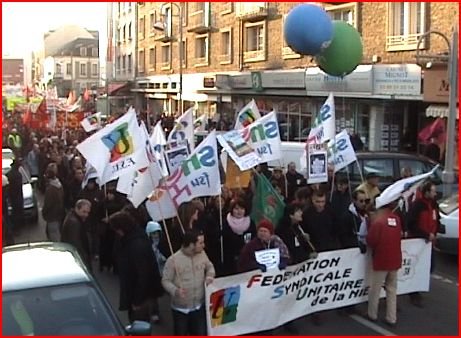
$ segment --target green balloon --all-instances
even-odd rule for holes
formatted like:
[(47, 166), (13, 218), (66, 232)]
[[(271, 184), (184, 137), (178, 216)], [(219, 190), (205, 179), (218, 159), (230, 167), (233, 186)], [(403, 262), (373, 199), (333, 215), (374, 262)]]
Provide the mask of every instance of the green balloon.
[(344, 21), (333, 21), (333, 38), (331, 44), (321, 53), (316, 58), (317, 63), (321, 70), (330, 75), (335, 76), (344, 76), (352, 72), (361, 62), (363, 54), (363, 47), (361, 37), (357, 30), (352, 26)]

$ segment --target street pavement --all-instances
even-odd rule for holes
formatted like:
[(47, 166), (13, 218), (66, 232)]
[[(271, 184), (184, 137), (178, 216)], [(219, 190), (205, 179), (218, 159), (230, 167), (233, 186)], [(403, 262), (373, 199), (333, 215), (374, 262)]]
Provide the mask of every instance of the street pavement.
[[(417, 308), (410, 304), (408, 296), (399, 296), (398, 303), (398, 323), (396, 327), (389, 328), (383, 321), (371, 322), (359, 315), (366, 311), (366, 302), (357, 306), (357, 314), (344, 314), (336, 310), (327, 311), (322, 313), (322, 325), (318, 326), (314, 325), (308, 316), (295, 321), (299, 330), (299, 335), (333, 336), (396, 335), (429, 336), (458, 336), (458, 257), (446, 255), (436, 252), (436, 264), (435, 271), (431, 276), (430, 293), (424, 294), (425, 308)], [(114, 309), (118, 309), (118, 277), (107, 270), (100, 272), (96, 260), (94, 266), (95, 276), (112, 305)], [(44, 220), (40, 216), (38, 224), (27, 224), (15, 238), (16, 243), (22, 243), (46, 240)], [(152, 335), (173, 335), (172, 321), (168, 295), (160, 299), (160, 305), (162, 322), (153, 326)], [(116, 310), (123, 325), (128, 324), (127, 313)], [(284, 328), (275, 329), (274, 335), (291, 335)], [(380, 306), (380, 316), (383, 317), (385, 309), (385, 303), (382, 299)], [(41, 204), (41, 198), (39, 198), (39, 207)]]

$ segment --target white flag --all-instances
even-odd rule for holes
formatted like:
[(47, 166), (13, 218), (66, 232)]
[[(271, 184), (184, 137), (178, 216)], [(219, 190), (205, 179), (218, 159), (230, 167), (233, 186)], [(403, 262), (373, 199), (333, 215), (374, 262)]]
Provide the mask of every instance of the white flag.
[(197, 118), (194, 122), (194, 131), (197, 132), (202, 132), (206, 130), (207, 118), (205, 114), (202, 114), (201, 116)]
[(142, 133), (138, 125), (135, 110), (131, 108), (127, 113), (112, 123), (108, 125), (80, 143), (77, 147), (79, 151), (96, 170), (102, 184), (117, 178), (122, 175), (131, 174), (135, 170), (148, 166), (148, 160), (146, 155)]
[(158, 217), (168, 218), (173, 217), (176, 213), (172, 217), (173, 210), (177, 209), (181, 203), (188, 202), (197, 197), (211, 196), (215, 196), (221, 193), (216, 137), (215, 130), (208, 136), (183, 163), (167, 180), (165, 185), (155, 191), (160, 194), (156, 196), (151, 196), (146, 203), (147, 209), (154, 220), (158, 220)]
[(236, 119), (236, 123), (234, 129), (238, 130), (246, 127), (253, 123), (261, 117), (259, 110), (254, 99), (252, 99), (249, 103), (240, 110), (238, 114)]
[(127, 194), (127, 197), (136, 208), (147, 198), (158, 185), (162, 175), (158, 166), (154, 153), (153, 148), (150, 142), (147, 130), (143, 121), (141, 123), (140, 128), (143, 135), (146, 154), (150, 164), (147, 167), (136, 170), (131, 174), (127, 174), (120, 177), (117, 186), (117, 191)]
[(307, 143), (322, 143), (335, 138), (336, 131), (335, 122), (335, 109), (333, 93), (330, 93), (327, 99), (320, 109), (319, 113), (318, 113), (313, 126), (310, 131), (308, 138)]
[(342, 169), (357, 160), (356, 154), (354, 149), (350, 141), (350, 138), (346, 130), (344, 130), (336, 135), (334, 139), (330, 140), (328, 143), (328, 162), (334, 166), (334, 173)]
[(166, 144), (167, 144), (164, 132), (162, 128), (161, 121), (159, 121), (156, 125), (152, 134), (150, 138), (151, 143), (154, 148), (154, 154), (158, 163), (158, 164), (163, 176), (166, 177), (169, 175), (167, 164), (165, 158), (165, 153), (164, 149)]
[(175, 143), (177, 144), (183, 141), (187, 140), (191, 151), (193, 151), (195, 145), (194, 142), (194, 135), (193, 112), (193, 108), (189, 108), (184, 114), (175, 121), (175, 125), (174, 127), (168, 136), (168, 143)]
[(83, 178), (81, 187), (84, 189), (88, 183), (89, 180), (95, 178), (96, 178), (96, 183), (99, 185), (101, 185), (96, 170), (91, 165), (89, 162), (86, 162), (85, 169), (84, 177)]
[(430, 172), (402, 179), (397, 181), (390, 186), (385, 189), (375, 200), (376, 208), (379, 208), (392, 202), (396, 200), (401, 197), (403, 192), (408, 189), (414, 184), (422, 180), (427, 178), (433, 174), (437, 169), (440, 165), (436, 165)]
[(83, 119), (80, 123), (84, 129), (87, 133), (101, 128), (101, 113), (99, 112), (94, 114), (93, 114)]

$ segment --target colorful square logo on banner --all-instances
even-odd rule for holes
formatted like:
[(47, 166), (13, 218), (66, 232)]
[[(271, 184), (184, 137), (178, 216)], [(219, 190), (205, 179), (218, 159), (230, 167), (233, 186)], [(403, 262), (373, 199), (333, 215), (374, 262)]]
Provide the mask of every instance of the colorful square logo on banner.
[(109, 149), (110, 153), (110, 161), (111, 163), (116, 161), (122, 157), (130, 155), (134, 152), (133, 140), (128, 130), (128, 123), (124, 123), (118, 127), (105, 136), (103, 136), (102, 141), (107, 148)]
[(215, 292), (210, 295), (210, 309), (211, 321), (212, 327), (216, 327), (222, 325), (236, 321), (238, 308), (240, 297), (240, 286), (236, 286), (225, 289), (222, 289)]

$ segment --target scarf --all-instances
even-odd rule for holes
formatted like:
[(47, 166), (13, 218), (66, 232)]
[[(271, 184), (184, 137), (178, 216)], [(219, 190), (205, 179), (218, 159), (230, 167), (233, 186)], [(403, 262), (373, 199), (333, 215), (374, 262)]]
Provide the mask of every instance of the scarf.
[(366, 215), (362, 215), (358, 213), (356, 208), (354, 204), (352, 202), (349, 206), (348, 210), (354, 215), (358, 217), (360, 217), (361, 221), (357, 234), (358, 238), (359, 241), (365, 244), (366, 244), (367, 228), (367, 217)]
[(238, 219), (231, 215), (231, 213), (228, 213), (227, 218), (226, 218), (230, 228), (232, 229), (232, 231), (238, 235), (242, 235), (249, 228), (250, 224), (250, 217), (248, 216)]

